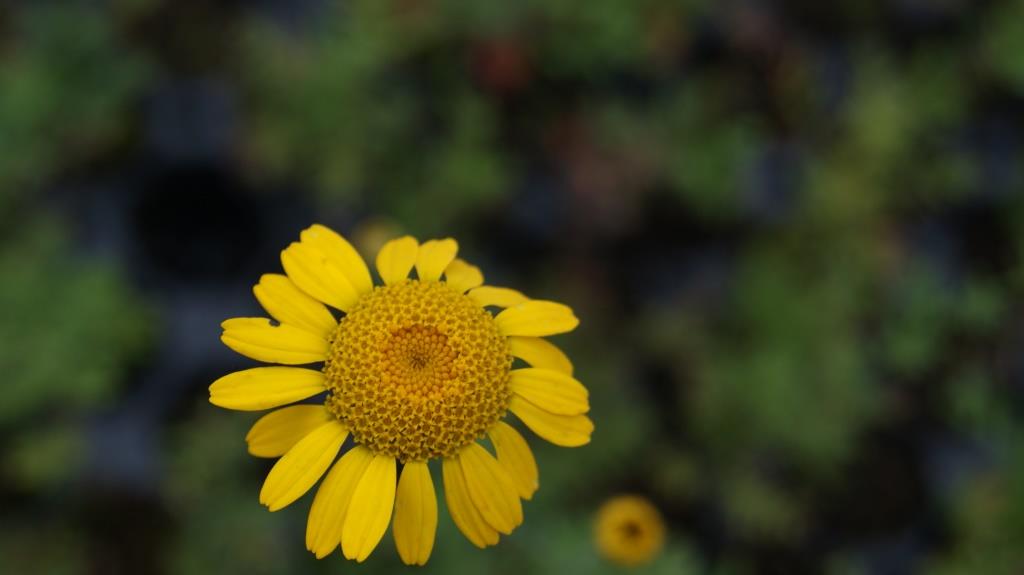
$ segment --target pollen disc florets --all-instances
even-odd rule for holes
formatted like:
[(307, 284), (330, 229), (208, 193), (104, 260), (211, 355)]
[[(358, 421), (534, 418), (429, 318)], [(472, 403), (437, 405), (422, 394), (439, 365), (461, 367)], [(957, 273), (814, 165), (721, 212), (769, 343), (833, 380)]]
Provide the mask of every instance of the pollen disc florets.
[(506, 413), (511, 394), (507, 384), (512, 360), (506, 339), (499, 332), (491, 314), (469, 298), (441, 282), (408, 281), (378, 288), (361, 299), (341, 320), (331, 342), (324, 369), (330, 395), (325, 404), (348, 427), (356, 442), (378, 453), (390, 454), (404, 462), (451, 455), (483, 434)]

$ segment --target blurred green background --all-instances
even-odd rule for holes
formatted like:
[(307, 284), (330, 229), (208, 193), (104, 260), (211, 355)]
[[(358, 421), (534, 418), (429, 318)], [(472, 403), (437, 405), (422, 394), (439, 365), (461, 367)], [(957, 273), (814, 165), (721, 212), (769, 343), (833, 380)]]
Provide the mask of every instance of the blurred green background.
[(242, 437), (256, 417), (209, 406), (206, 387), (221, 374), (252, 365), (218, 343), (221, 319), (260, 313), (249, 289), (262, 273), (279, 271), (278, 252), (311, 222), (325, 222), (352, 238), (368, 254), (390, 235), (453, 236), (492, 282), (572, 305), (583, 321), (578, 332), (559, 338), (590, 390), (596, 430), (590, 447), (565, 451), (534, 440), (542, 483), (521, 527), (494, 549), (478, 550), (461, 536), (443, 510), (434, 554), (423, 573), (625, 573), (600, 559), (590, 537), (594, 511), (618, 493), (642, 493), (662, 510), (671, 532), (665, 550), (639, 574), (1020, 574), (1024, 559), (1024, 1), (914, 0), (682, 0), (526, 0), (510, 3), (439, 0), (129, 0), (0, 2), (0, 572), (14, 574), (170, 574), (385, 573), (401, 569), (389, 534), (365, 565), (348, 564), (337, 553), (319, 563), (302, 546), (309, 497), (274, 515), (257, 504), (258, 489), (272, 462), (248, 457)]

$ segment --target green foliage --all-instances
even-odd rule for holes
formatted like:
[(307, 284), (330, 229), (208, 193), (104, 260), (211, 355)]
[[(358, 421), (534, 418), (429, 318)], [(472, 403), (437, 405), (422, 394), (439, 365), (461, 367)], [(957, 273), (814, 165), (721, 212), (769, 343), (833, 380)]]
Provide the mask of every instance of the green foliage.
[(0, 340), (9, 342), (0, 349), (0, 365), (5, 376), (5, 399), (0, 405), (0, 425), (21, 422), (44, 409), (67, 413), (96, 406), (110, 398), (120, 377), (124, 375), (134, 357), (147, 348), (152, 329), (143, 305), (111, 267), (101, 263), (80, 261), (71, 255), (59, 228), (52, 222), (39, 221), (0, 249), (0, 268), (6, 277), (0, 288), (0, 313), (6, 320), (0, 324)]
[(80, 535), (68, 526), (41, 521), (30, 525), (6, 523), (0, 526), (0, 564), (11, 573), (37, 573), (47, 575), (84, 575), (90, 572), (87, 566), (87, 549)]
[(15, 12), (6, 45), (0, 45), (0, 215), (5, 215), (16, 197), (23, 196), (79, 159), (93, 157), (126, 129), (123, 110), (141, 91), (149, 73), (148, 65), (138, 55), (124, 51), (117, 37), (116, 22), (104, 13), (80, 2), (60, 6), (42, 2), (28, 4)]
[(920, 376), (942, 362), (942, 356), (954, 336), (983, 336), (992, 330), (1003, 316), (1005, 305), (1002, 289), (982, 280), (975, 280), (957, 290), (943, 283), (936, 275), (925, 268), (913, 267), (904, 273), (894, 287), (894, 294), (881, 336), (881, 353), (887, 367), (897, 374), (907, 376)]
[[(504, 114), (502, 95), (518, 95), (541, 86), (542, 78), (565, 83), (574, 93), (596, 79), (625, 67), (647, 67), (657, 75), (659, 52), (681, 41), (677, 27), (663, 25), (698, 8), (650, 0), (633, 5), (603, 1), (580, 11), (573, 2), (533, 2), (511, 6), (450, 2), (409, 5), (398, 1), (335, 3), (306, 40), (259, 23), (251, 26), (247, 45), (248, 77), (252, 92), (250, 152), (269, 173), (312, 178), (325, 200), (396, 214), (411, 231), (421, 233), (448, 231), (466, 216), (502, 206), (522, 178), (519, 168), (537, 161), (528, 152), (548, 146), (551, 154), (565, 153), (557, 141), (557, 117), (569, 113), (574, 98), (546, 100), (528, 124), (512, 124)], [(702, 123), (703, 103), (693, 97), (666, 105), (662, 114), (678, 129), (658, 136), (672, 146), (668, 153), (683, 160), (684, 168), (665, 162), (657, 167), (667, 180), (695, 189), (691, 196), (696, 203), (733, 183), (716, 178), (716, 167), (737, 168), (737, 162), (720, 157), (748, 150), (751, 130), (724, 120)], [(615, 94), (593, 89), (585, 98), (598, 109), (625, 103), (628, 117), (644, 114), (645, 104), (620, 101)], [(697, 122), (705, 129), (697, 134), (684, 130)], [(614, 142), (613, 154), (623, 150), (630, 142)], [(422, 206), (431, 206), (429, 218), (423, 216)], [(716, 138), (710, 150), (703, 137)]]
[(816, 264), (785, 251), (755, 249), (739, 271), (735, 292), (731, 296), (730, 312), (715, 339), (708, 343), (707, 363), (697, 368), (702, 383), (687, 414), (706, 442), (715, 446), (716, 457), (732, 458), (779, 451), (809, 471), (830, 471), (850, 453), (860, 429), (872, 421), (880, 406), (879, 392), (870, 382), (864, 351), (856, 345), (861, 315), (858, 279), (848, 267), (829, 266), (826, 259)]
[[(656, 135), (654, 146), (656, 157), (661, 157), (664, 180), (684, 203), (711, 220), (736, 218), (742, 209), (742, 197), (751, 179), (756, 152), (764, 142), (764, 136), (756, 118), (745, 110), (741, 97), (744, 87), (738, 79), (727, 74), (709, 74), (681, 82), (644, 116), (631, 118), (635, 124), (652, 127)], [(623, 149), (627, 149), (631, 143), (624, 143)]]
[(890, 315), (884, 321), (881, 342), (882, 354), (888, 366), (898, 374), (918, 375), (936, 363), (943, 350), (953, 325), (954, 299), (936, 276), (925, 269), (911, 269), (898, 284)]
[[(397, 77), (431, 32), (391, 18), (386, 2), (353, 2), (345, 16), (327, 20), (313, 41), (302, 44), (266, 27), (255, 28), (249, 40), (255, 69), (253, 83), (258, 102), (252, 146), (255, 154), (273, 171), (298, 170), (313, 175), (327, 199), (353, 204), (363, 193), (367, 202), (380, 212), (400, 215), (421, 231), (437, 232), (458, 213), (480, 209), (498, 197), (506, 183), (506, 167), (495, 149), (494, 110), (484, 104), (462, 77), (454, 76), (436, 87), (438, 94), (422, 93), (431, 88), (418, 85), (417, 73)], [(426, 204), (438, 211), (435, 222), (416, 216)], [(427, 71), (440, 71), (439, 64), (426, 63)], [(394, 38), (405, 38), (404, 44), (389, 41)]]
[(252, 471), (261, 463), (247, 454), (243, 440), (246, 430), (244, 418), (225, 418), (216, 416), (211, 406), (203, 402), (200, 415), (175, 434), (169, 445), (170, 468), (166, 490), (170, 508), (181, 527), (165, 558), (168, 572), (200, 574), (244, 574), (267, 575), (293, 572), (290, 566), (302, 550), (302, 523), (281, 520), (290, 512), (271, 514), (258, 504), (253, 486), (259, 485)]
[(952, 553), (946, 557), (935, 557), (928, 573), (936, 575), (957, 575), (973, 573), (983, 573), (995, 575), (1011, 575), (1018, 572), (1024, 561), (1024, 552), (1020, 550), (1019, 541), (1024, 535), (1024, 467), (1021, 463), (1020, 436), (1019, 430), (1013, 438), (1018, 445), (1004, 452), (1008, 458), (1005, 469), (973, 479), (964, 491), (954, 510), (957, 527), (957, 542)]
[(726, 517), (730, 523), (734, 525), (739, 536), (755, 541), (791, 543), (801, 536), (805, 526), (805, 521), (802, 516), (805, 512), (800, 503), (791, 495), (759, 477), (750, 470), (731, 474), (728, 478), (728, 482), (722, 486)]
[[(82, 415), (109, 404), (136, 358), (147, 349), (154, 331), (147, 308), (111, 265), (82, 259), (71, 251), (57, 222), (39, 216), (0, 248), (0, 267), (6, 280), (0, 286), (0, 340), (7, 342), (0, 350), (0, 368), (4, 374), (4, 400), (0, 405), (0, 426), (7, 431), (7, 441), (0, 445), (0, 457), (5, 479), (24, 493), (57, 493), (73, 482), (83, 470), (89, 446), (83, 433)], [(54, 563), (52, 572), (75, 572), (73, 556), (68, 554), (68, 565)]]
[(30, 429), (15, 438), (14, 443), (7, 454), (5, 463), (13, 481), (25, 490), (51, 490), (70, 480), (80, 471), (80, 467), (84, 462), (87, 445), (80, 429), (70, 425), (45, 422), (40, 427)]
[(1019, 56), (1024, 50), (1024, 3), (1019, 0), (1009, 0), (998, 4), (987, 16), (981, 51), (985, 62), (993, 75), (1019, 94), (1024, 92), (1024, 63)]

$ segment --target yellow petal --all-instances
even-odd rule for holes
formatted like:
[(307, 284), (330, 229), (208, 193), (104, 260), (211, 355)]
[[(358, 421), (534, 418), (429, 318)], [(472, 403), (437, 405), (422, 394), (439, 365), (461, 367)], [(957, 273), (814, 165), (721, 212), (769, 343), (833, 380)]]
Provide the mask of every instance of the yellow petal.
[(547, 336), (571, 331), (580, 323), (569, 307), (555, 302), (536, 300), (531, 300), (504, 310), (496, 316), (495, 320), (501, 333), (507, 336)]
[(307, 523), (306, 546), (319, 559), (329, 555), (341, 542), (344, 520), (355, 489), (373, 458), (373, 453), (363, 446), (356, 446), (344, 454), (333, 467), (324, 480), (318, 490), (311, 507)]
[(508, 408), (533, 431), (539, 436), (554, 444), (567, 447), (576, 447), (588, 444), (594, 427), (592, 421), (585, 415), (562, 415), (549, 413), (517, 395), (513, 395)]
[(490, 453), (481, 446), (474, 442), (461, 450), (458, 456), (466, 481), (466, 485), (472, 502), (488, 524), (501, 533), (510, 534), (515, 527), (521, 524), (523, 518), (521, 505), (514, 482), (506, 471)]
[(483, 275), (479, 268), (464, 261), (465, 260), (455, 258), (444, 271), (447, 284), (460, 292), (464, 292), (482, 285), (484, 280)]
[(233, 350), (247, 357), (261, 361), (293, 365), (324, 361), (328, 348), (328, 342), (321, 336), (291, 325), (283, 324), (274, 326), (267, 318), (234, 318), (222, 322), (221, 326), (224, 330), (221, 337), (222, 342)]
[(511, 355), (520, 358), (533, 367), (549, 369), (564, 373), (570, 376), (573, 374), (573, 365), (567, 356), (555, 345), (544, 339), (537, 337), (514, 336), (507, 338)]
[(346, 558), (361, 562), (366, 559), (382, 538), (391, 519), (396, 492), (396, 462), (393, 456), (378, 454), (370, 463), (352, 495), (352, 500), (345, 518), (341, 541), (343, 552)]
[(385, 284), (392, 285), (407, 279), (417, 259), (419, 249), (419, 245), (415, 238), (407, 236), (388, 241), (377, 254), (376, 265), (378, 272)]
[(289, 278), (303, 291), (322, 302), (346, 312), (360, 298), (360, 293), (334, 261), (309, 244), (303, 243), (293, 243), (281, 253), (281, 262)]
[(439, 240), (430, 240), (422, 244), (419, 248), (416, 264), (417, 274), (421, 281), (438, 281), (442, 274), (455, 257), (459, 249), (455, 239), (448, 238)]
[(534, 456), (525, 439), (511, 426), (503, 422), (499, 422), (488, 431), (488, 433), (497, 453), (498, 462), (506, 469), (515, 483), (520, 497), (529, 500), (538, 488), (538, 469)]
[(589, 393), (583, 385), (572, 377), (556, 371), (537, 368), (526, 368), (510, 371), (509, 386), (512, 392), (548, 412), (563, 415), (577, 415), (589, 412)]
[(256, 298), (272, 317), (282, 323), (293, 325), (326, 338), (337, 327), (337, 322), (325, 306), (299, 289), (294, 283), (282, 274), (264, 274), (257, 285), (253, 289)]
[(304, 399), (325, 391), (323, 372), (300, 368), (286, 367), (260, 367), (231, 373), (216, 380), (209, 388), (210, 402), (224, 408), (248, 411), (262, 410), (280, 406)]
[(246, 436), (249, 454), (259, 457), (279, 457), (283, 455), (300, 440), (314, 430), (330, 420), (333, 416), (321, 405), (297, 405), (276, 410), (260, 418), (252, 427)]
[(331, 229), (319, 224), (315, 224), (300, 233), (300, 239), (302, 243), (310, 244), (332, 261), (345, 276), (358, 293), (363, 295), (373, 290), (373, 285), (369, 270), (364, 260), (350, 242)]
[(442, 459), (442, 470), (446, 503), (453, 520), (462, 533), (476, 546), (482, 548), (496, 544), (499, 539), (498, 532), (486, 522), (471, 500), (466, 483), (464, 474), (457, 456)]
[(398, 485), (396, 500), (393, 533), (397, 550), (404, 563), (408, 565), (425, 565), (430, 556), (434, 542), (438, 516), (436, 495), (428, 466), (425, 461), (405, 463)]
[(260, 502), (268, 507), (270, 511), (276, 511), (292, 503), (308, 491), (324, 473), (333, 461), (348, 433), (347, 429), (337, 420), (332, 420), (313, 431), (297, 443), (274, 465), (267, 477), (260, 492)]
[(509, 288), (490, 286), (482, 286), (471, 290), (468, 295), (482, 307), (492, 306), (506, 308), (518, 305), (530, 300), (520, 292)]

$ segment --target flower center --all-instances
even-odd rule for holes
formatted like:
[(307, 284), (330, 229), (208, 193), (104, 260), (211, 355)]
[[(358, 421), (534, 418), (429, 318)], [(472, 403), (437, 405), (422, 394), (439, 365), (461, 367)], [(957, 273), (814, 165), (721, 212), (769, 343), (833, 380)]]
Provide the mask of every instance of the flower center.
[(447, 456), (480, 437), (505, 414), (511, 395), (507, 382), (512, 361), (506, 340), (498, 331), (492, 315), (469, 298), (441, 282), (406, 281), (399, 284), (377, 287), (363, 298), (342, 318), (331, 340), (331, 348), (324, 367), (329, 395), (325, 405), (350, 429), (355, 441), (378, 453), (389, 454), (404, 462)]
[(635, 522), (630, 520), (628, 520), (620, 525), (620, 528), (626, 538), (636, 538), (642, 532), (642, 528)]

